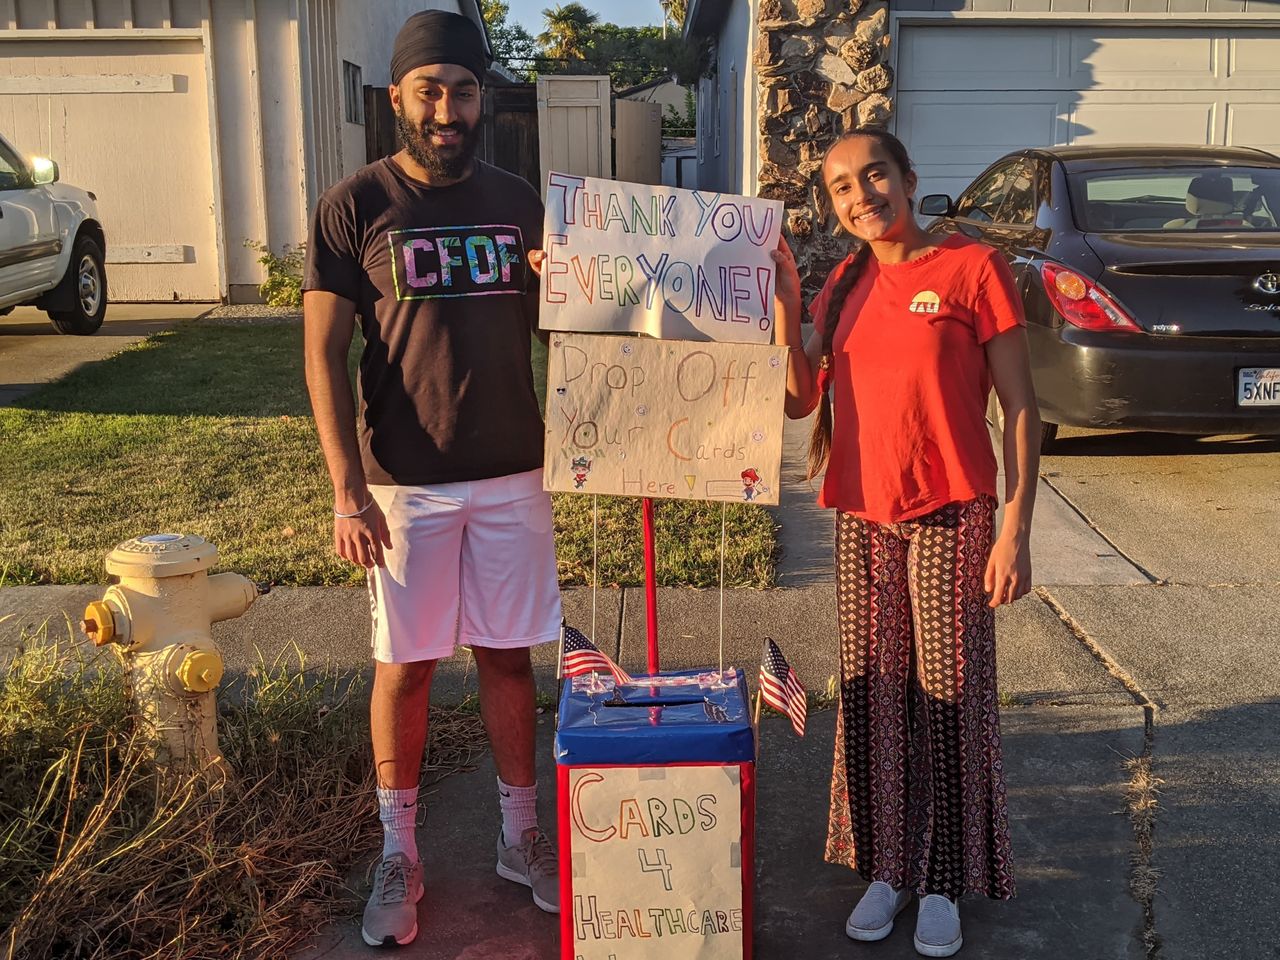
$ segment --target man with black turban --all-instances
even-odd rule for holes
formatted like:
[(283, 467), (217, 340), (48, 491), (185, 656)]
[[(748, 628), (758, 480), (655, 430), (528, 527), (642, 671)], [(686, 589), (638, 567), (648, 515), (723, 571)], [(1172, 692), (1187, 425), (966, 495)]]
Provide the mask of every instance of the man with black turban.
[[(559, 912), (556, 852), (537, 824), (534, 755), (534, 689), (529, 647), (558, 639), (561, 616), (550, 501), (542, 486), (543, 425), (532, 381), (530, 332), (537, 332), (537, 282), (528, 254), (540, 247), (543, 210), (538, 195), (525, 181), (474, 158), (489, 52), (478, 25), (458, 14), (428, 11), (409, 17), (395, 41), (389, 92), (403, 149), (360, 170), (323, 194), (312, 224), (304, 286), (305, 369), (318, 431), (334, 488), (334, 541), (337, 554), (366, 568), (371, 601), (375, 674), (371, 700), (371, 729), (384, 848), (361, 930), (366, 943), (410, 943), (415, 937), (424, 876), (415, 838), (418, 780), (426, 734), (430, 685), (436, 660), (469, 645), (477, 666), (482, 717), (493, 749), (503, 823), (497, 839), (497, 873), (529, 887), (540, 909)], [(347, 375), (347, 358), (357, 316), (363, 337), (357, 411)]]

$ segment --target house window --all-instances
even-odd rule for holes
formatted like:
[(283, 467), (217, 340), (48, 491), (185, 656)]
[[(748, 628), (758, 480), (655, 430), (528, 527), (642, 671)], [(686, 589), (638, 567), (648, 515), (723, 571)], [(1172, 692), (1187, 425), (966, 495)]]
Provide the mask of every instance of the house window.
[(346, 121), (355, 124), (364, 124), (363, 84), (361, 66), (343, 60), (343, 69), (345, 114)]

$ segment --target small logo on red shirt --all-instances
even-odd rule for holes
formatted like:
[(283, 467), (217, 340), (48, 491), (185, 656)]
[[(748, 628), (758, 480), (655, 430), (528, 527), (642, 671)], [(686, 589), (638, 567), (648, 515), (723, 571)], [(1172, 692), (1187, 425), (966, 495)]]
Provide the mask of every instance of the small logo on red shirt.
[(909, 308), (910, 312), (918, 314), (936, 314), (940, 311), (941, 302), (940, 297), (933, 291), (926, 290), (918, 293), (914, 296)]

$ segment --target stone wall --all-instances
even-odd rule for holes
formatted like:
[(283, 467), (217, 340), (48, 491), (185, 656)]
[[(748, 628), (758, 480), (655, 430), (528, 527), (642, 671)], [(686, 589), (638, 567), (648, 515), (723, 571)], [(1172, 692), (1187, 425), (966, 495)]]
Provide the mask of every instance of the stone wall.
[(821, 162), (826, 149), (839, 134), (861, 127), (883, 127), (891, 116), (893, 76), (888, 64), (888, 0), (760, 0), (754, 68), (759, 84), (761, 155), (758, 196), (785, 201), (787, 212), (786, 232), (796, 254), (807, 298), (820, 288), (832, 266), (850, 252), (850, 240), (830, 213), (821, 179)]

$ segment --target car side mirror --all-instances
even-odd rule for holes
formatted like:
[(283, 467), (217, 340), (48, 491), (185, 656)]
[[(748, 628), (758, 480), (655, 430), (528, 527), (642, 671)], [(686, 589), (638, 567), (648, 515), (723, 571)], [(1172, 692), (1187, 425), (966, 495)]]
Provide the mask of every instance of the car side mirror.
[(57, 163), (50, 159), (42, 157), (34, 157), (31, 163), (31, 174), (33, 184), (39, 186), (53, 183), (59, 180), (60, 174)]
[(927, 195), (921, 200), (919, 210), (921, 215), (926, 216), (944, 217), (954, 215), (954, 204), (950, 196), (942, 194)]

